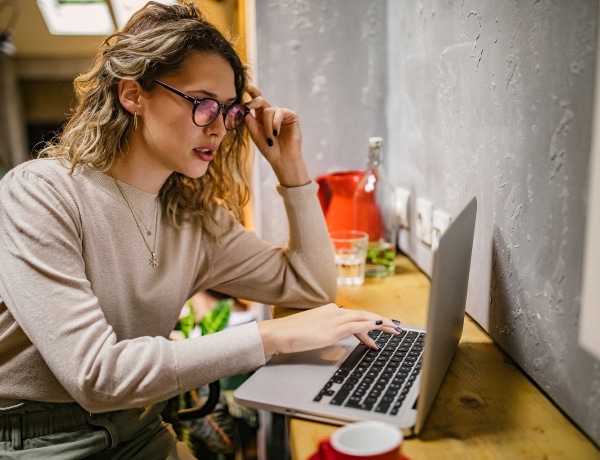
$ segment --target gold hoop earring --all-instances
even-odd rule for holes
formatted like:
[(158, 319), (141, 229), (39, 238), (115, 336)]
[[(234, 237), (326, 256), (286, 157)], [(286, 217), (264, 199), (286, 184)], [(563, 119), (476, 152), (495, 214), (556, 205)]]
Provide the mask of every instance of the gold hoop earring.
[(137, 130), (138, 125), (137, 112), (134, 112), (133, 123), (133, 124), (134, 131), (138, 131)]

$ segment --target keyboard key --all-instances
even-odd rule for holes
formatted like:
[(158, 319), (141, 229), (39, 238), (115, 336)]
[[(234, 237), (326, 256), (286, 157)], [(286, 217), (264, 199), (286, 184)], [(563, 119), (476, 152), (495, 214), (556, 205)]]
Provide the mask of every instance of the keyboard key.
[(390, 404), (381, 402), (382, 403), (379, 403), (375, 409), (375, 412), (380, 413), (387, 413), (388, 409), (389, 411)]
[(369, 348), (360, 342), (342, 364), (340, 367), (344, 370), (348, 370), (348, 371), (352, 370), (364, 355)]
[(338, 391), (334, 397), (332, 399), (330, 403), (334, 405), (342, 405), (343, 403), (349, 395), (350, 391), (342, 389), (343, 390)]

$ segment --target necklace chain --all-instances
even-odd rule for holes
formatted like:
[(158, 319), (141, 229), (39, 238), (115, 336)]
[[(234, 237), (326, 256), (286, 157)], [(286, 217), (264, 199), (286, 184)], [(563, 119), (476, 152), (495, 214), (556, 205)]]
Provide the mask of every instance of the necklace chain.
[[(155, 250), (156, 246), (156, 233), (158, 222), (156, 215), (157, 211), (157, 207), (155, 202), (154, 218), (150, 225), (152, 226), (152, 222), (154, 222), (154, 248), (151, 248), (147, 241), (137, 216), (132, 206), (122, 188), (110, 170), (109, 173), (118, 189), (121, 195), (125, 201), (133, 217), (139, 232), (150, 254), (149, 265), (153, 268), (158, 267), (158, 261)], [(146, 232), (149, 237), (152, 232), (146, 227)]]
[(141, 223), (145, 231), (147, 236), (151, 236), (152, 234), (152, 227), (156, 228), (155, 220), (157, 216), (157, 202), (155, 199), (154, 204), (153, 216), (152, 221), (151, 221), (149, 226), (146, 226), (143, 220), (138, 216), (136, 212), (132, 209), (133, 212), (137, 217)]

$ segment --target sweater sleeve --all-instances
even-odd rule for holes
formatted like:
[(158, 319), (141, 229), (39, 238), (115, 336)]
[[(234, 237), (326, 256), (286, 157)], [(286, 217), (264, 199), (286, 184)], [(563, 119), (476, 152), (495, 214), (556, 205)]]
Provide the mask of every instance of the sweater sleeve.
[(290, 188), (279, 186), (277, 190), (283, 199), (289, 226), (288, 243), (283, 247), (277, 247), (258, 238), (255, 233), (246, 231), (243, 227), (233, 224), (224, 234), (219, 244), (210, 255), (212, 261), (210, 265), (211, 285), (213, 289), (235, 297), (291, 308), (310, 308), (334, 301), (337, 293), (336, 270), (333, 251), (324, 217), (316, 194), (317, 184), (311, 183), (304, 186)]
[[(11, 171), (0, 183), (0, 338), (0, 374), (6, 377), (0, 383), (0, 397), (40, 398), (43, 392), (50, 401), (73, 399), (93, 413), (135, 407), (161, 401), (221, 377), (257, 368), (265, 362), (259, 331), (254, 323), (237, 329), (192, 340), (173, 342), (161, 337), (143, 336), (120, 341), (106, 318), (86, 274), (86, 265), (82, 255), (83, 239), (78, 209), (81, 204), (66, 180), (59, 181), (28, 170), (24, 166)], [(26, 366), (36, 371), (36, 381), (27, 381)], [(123, 308), (135, 308), (124, 304)]]

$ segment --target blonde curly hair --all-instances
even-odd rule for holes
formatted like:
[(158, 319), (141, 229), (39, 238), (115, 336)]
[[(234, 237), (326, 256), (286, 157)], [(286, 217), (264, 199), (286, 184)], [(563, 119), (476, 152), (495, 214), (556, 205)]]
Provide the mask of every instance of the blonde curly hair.
[[(241, 101), (248, 81), (247, 71), (232, 43), (207, 20), (194, 4), (168, 5), (151, 2), (134, 14), (125, 27), (105, 40), (90, 70), (74, 80), (74, 87), (77, 98), (77, 105), (59, 135), (39, 153), (44, 157), (68, 158), (72, 174), (77, 165), (87, 165), (103, 171), (110, 169), (116, 157), (124, 152), (128, 131), (133, 128), (133, 116), (120, 105), (118, 94), (118, 84), (121, 79), (136, 80), (147, 92), (156, 87), (154, 80), (177, 72), (191, 51), (214, 53), (225, 59), (233, 68), (237, 101)], [(225, 206), (241, 221), (243, 207), (250, 199), (250, 159), (247, 147), (248, 134), (244, 124), (237, 128), (227, 132), (214, 159), (203, 177), (192, 179), (174, 171), (159, 192), (164, 212), (176, 228), (186, 220), (193, 220), (214, 237), (218, 236), (219, 226), (214, 217), (215, 205)]]

